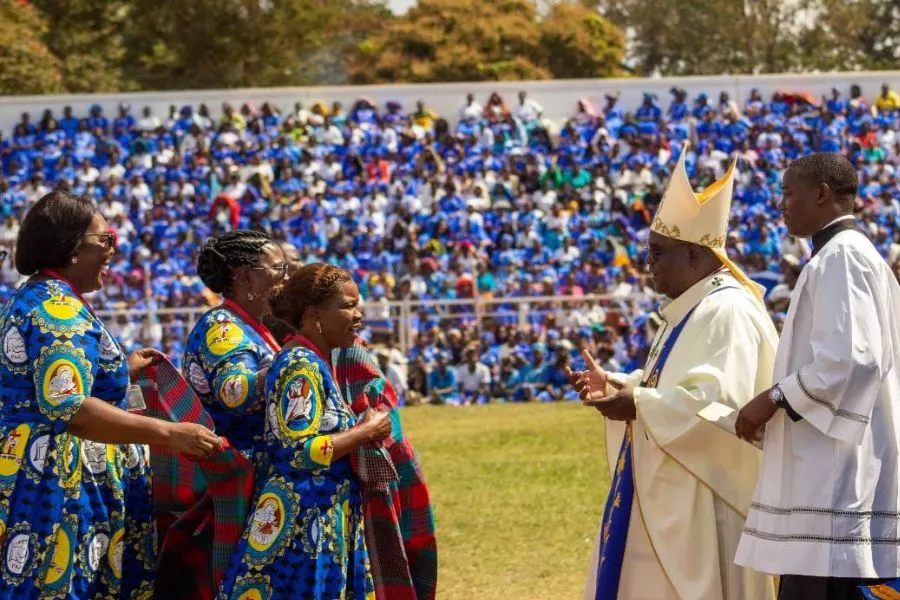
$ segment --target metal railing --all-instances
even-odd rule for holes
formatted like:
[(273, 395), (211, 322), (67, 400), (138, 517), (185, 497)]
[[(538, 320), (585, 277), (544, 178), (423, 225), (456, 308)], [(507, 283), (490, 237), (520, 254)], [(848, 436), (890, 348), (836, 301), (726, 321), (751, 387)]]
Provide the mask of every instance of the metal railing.
[[(417, 321), (423, 314), (428, 320), (437, 321), (443, 326), (466, 323), (481, 329), (488, 321), (514, 325), (521, 329), (537, 323), (543, 323), (549, 315), (561, 315), (578, 307), (593, 307), (599, 305), (606, 312), (617, 311), (633, 315), (654, 310), (655, 302), (653, 297), (641, 294), (624, 297), (609, 295), (492, 297), (480, 296), (474, 298), (391, 301), (384, 303), (375, 310), (371, 308), (365, 318), (367, 326), (375, 324), (390, 331), (390, 336), (397, 341), (400, 350), (405, 354), (414, 344), (417, 331)], [(124, 315), (133, 320), (172, 316), (183, 322), (189, 331), (209, 306), (203, 307), (117, 310), (97, 310), (108, 326), (117, 317)], [(372, 312), (382, 313), (386, 318), (373, 318)], [(370, 307), (376, 302), (371, 300)]]

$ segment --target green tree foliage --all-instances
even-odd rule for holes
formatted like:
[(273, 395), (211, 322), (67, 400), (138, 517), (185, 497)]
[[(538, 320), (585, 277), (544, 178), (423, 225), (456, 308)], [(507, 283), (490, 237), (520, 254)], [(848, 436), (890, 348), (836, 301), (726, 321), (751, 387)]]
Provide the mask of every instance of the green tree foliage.
[(900, 0), (692, 0), (688, 2), (671, 2), (667, 0), (601, 0), (593, 3), (606, 16), (622, 28), (634, 33), (628, 56), (638, 74), (691, 75), (734, 73), (773, 73), (818, 70), (894, 69), (900, 59)]
[(40, 13), (31, 6), (18, 0), (0, 0), (0, 82), (0, 95), (53, 93), (63, 90), (61, 67), (59, 62), (42, 41), (41, 36), (46, 30), (46, 25)]
[(821, 0), (817, 4), (819, 23), (804, 41), (804, 48), (810, 56), (809, 64), (816, 68), (829, 69), (895, 69), (900, 59), (900, 0)]
[(128, 0), (33, 0), (33, 5), (41, 11), (47, 23), (47, 29), (43, 36), (45, 44), (61, 62), (64, 88), (71, 92), (104, 92), (128, 89), (133, 86), (123, 78), (122, 63), (125, 56), (125, 50), (122, 32), (126, 26), (129, 6)]
[(478, 3), (471, 0), (421, 0), (405, 16), (393, 16), (379, 0), (0, 0), (0, 93), (89, 92), (140, 89), (188, 89), (302, 85), (328, 83), (422, 82), (596, 77), (618, 76), (625, 65), (636, 74), (692, 75), (846, 69), (893, 69), (900, 59), (900, 0), (494, 0)]
[(354, 25), (377, 22), (379, 5), (355, 0), (192, 0), (129, 0), (133, 3), (128, 41), (129, 54), (125, 64), (126, 72), (146, 89), (211, 88), (300, 85), (315, 83), (309, 58), (327, 52), (340, 56), (341, 48), (347, 46), (355, 31)]
[(350, 78), (355, 84), (390, 81), (411, 82), (529, 79), (544, 79), (551, 75), (540, 63), (539, 35), (535, 5), (527, 0), (499, 0), (495, 2), (473, 2), (469, 0), (421, 0), (416, 6), (362, 43), (350, 69)]
[(542, 17), (535, 0), (506, 0), (479, 3), (468, 0), (421, 0), (409, 12), (361, 43), (350, 69), (351, 80), (357, 83), (542, 79), (554, 77), (601, 77), (617, 74), (624, 54), (624, 34), (597, 12), (577, 2), (541, 3), (547, 13)]
[(551, 6), (540, 24), (540, 43), (547, 67), (555, 78), (572, 78), (607, 77), (618, 73), (625, 53), (625, 36), (621, 29), (594, 10), (581, 3), (564, 1)]
[(803, 69), (802, 54), (798, 53), (799, 40), (815, 25), (808, 12), (811, 2), (807, 0), (694, 0), (688, 2), (671, 2), (667, 0), (609, 0), (599, 3), (602, 12), (621, 27), (635, 32), (630, 56), (639, 74), (646, 75), (657, 73), (668, 75), (709, 75), (732, 73), (782, 72)]

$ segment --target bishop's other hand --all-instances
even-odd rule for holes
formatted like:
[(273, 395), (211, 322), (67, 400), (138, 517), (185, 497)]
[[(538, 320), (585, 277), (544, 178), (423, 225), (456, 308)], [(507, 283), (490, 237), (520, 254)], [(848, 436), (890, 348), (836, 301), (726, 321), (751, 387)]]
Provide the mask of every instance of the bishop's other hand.
[(605, 395), (609, 381), (608, 373), (601, 367), (596, 362), (592, 356), (587, 350), (583, 350), (582, 355), (588, 368), (582, 371), (573, 371), (567, 367), (566, 372), (571, 384), (578, 393), (582, 401), (585, 401), (597, 394)]

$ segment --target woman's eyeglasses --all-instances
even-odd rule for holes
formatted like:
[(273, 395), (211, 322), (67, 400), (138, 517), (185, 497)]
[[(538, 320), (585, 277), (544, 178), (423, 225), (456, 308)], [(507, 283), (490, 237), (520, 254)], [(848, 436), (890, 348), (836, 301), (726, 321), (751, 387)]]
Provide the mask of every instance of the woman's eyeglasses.
[(113, 248), (115, 243), (115, 236), (110, 232), (103, 232), (101, 233), (85, 233), (83, 237), (91, 237), (96, 238), (103, 249), (107, 251)]
[(274, 271), (278, 273), (280, 278), (282, 279), (286, 278), (288, 267), (287, 263), (279, 263), (281, 264), (273, 265), (252, 267), (248, 267), (252, 270), (261, 270)]

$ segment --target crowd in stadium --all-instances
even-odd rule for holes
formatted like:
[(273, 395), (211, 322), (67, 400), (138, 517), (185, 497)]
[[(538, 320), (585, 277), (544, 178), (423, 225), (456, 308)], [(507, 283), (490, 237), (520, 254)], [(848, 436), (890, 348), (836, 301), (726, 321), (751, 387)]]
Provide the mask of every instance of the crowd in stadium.
[[(376, 104), (364, 97), (351, 106), (321, 103), (281, 111), (272, 105), (172, 106), (166, 116), (125, 104), (109, 115), (97, 104), (81, 115), (68, 107), (60, 114), (24, 115), (10, 133), (0, 135), (0, 241), (6, 252), (0, 271), (0, 299), (8, 298), (19, 278), (12, 257), (20, 217), (43, 194), (58, 187), (95, 199), (116, 234), (118, 249), (108, 284), (91, 300), (98, 309), (189, 308), (216, 302), (195, 273), (198, 249), (205, 239), (233, 228), (259, 228), (296, 245), (304, 262), (326, 261), (352, 271), (366, 300), (368, 335), (385, 344), (380, 353), (382, 364), (406, 401), (485, 402), (492, 398), (555, 400), (566, 387), (565, 366), (581, 367), (578, 349), (589, 347), (610, 371), (642, 365), (656, 320), (641, 295), (650, 292), (641, 271), (647, 227), (683, 143), (690, 142), (687, 166), (696, 189), (722, 176), (732, 158), (740, 159), (728, 252), (765, 288), (776, 324), (782, 320), (790, 290), (809, 253), (805, 242), (788, 237), (777, 208), (780, 174), (790, 160), (813, 151), (843, 151), (860, 171), (859, 220), (892, 265), (900, 258), (900, 136), (900, 96), (886, 85), (876, 98), (864, 98), (856, 86), (817, 100), (801, 93), (777, 93), (766, 99), (755, 90), (741, 107), (726, 94), (694, 97), (675, 87), (667, 99), (648, 93), (639, 107), (625, 107), (611, 91), (602, 107), (574, 98), (570, 120), (562, 124), (545, 121), (542, 107), (523, 91), (515, 98), (464, 99), (458, 115), (437, 115), (425, 105)], [(545, 296), (579, 296), (603, 294), (607, 299), (529, 310), (524, 328), (516, 305), (499, 305), (500, 316), (481, 318), (469, 307), (426, 307), (411, 313), (415, 344), (405, 357), (392, 339), (388, 301)], [(110, 326), (127, 351), (144, 344), (160, 348), (178, 361), (191, 324), (179, 314), (146, 318), (119, 316)]]

